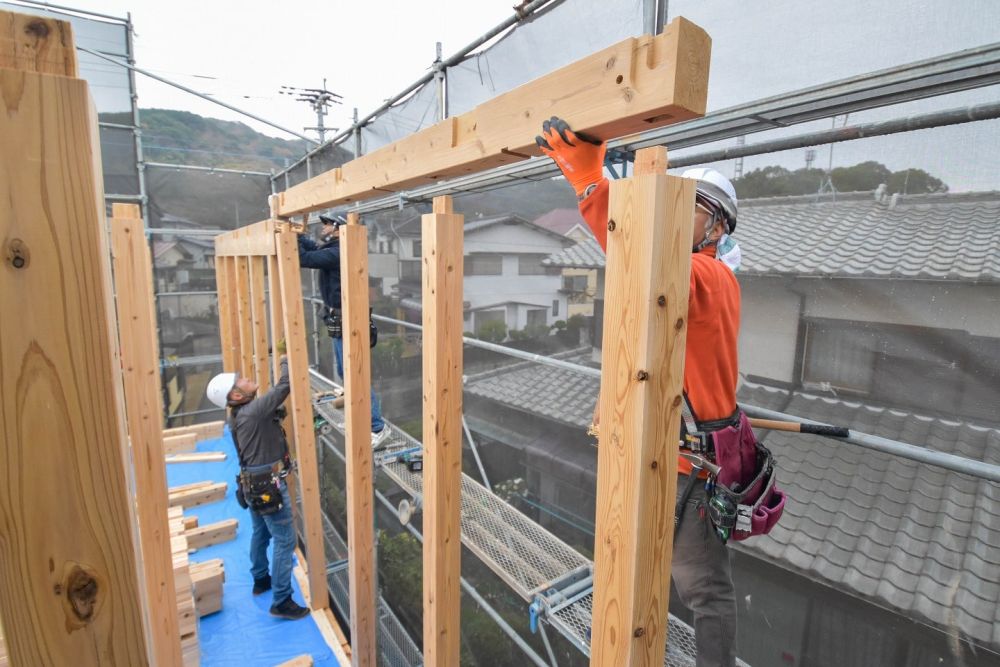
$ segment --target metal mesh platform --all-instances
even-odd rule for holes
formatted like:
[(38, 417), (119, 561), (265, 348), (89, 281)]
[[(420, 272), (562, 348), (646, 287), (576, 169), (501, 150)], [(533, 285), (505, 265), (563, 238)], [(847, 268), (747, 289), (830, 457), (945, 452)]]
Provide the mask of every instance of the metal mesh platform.
[[(385, 600), (379, 595), (377, 606), (378, 622), (379, 627), (378, 638), (379, 665), (386, 667), (418, 667), (423, 665), (423, 658), (419, 649)], [(350, 618), (349, 597), (349, 573), (345, 566), (328, 573), (327, 578), (333, 601), (344, 618)], [(345, 560), (348, 556), (347, 545), (325, 513), (322, 516), (324, 527), (324, 539), (328, 560), (333, 561)]]
[[(520, 596), (531, 603), (555, 585), (592, 572), (593, 563), (463, 472), (461, 482), (461, 541)], [(590, 655), (590, 631), (592, 624), (592, 594), (589, 586), (558, 604), (549, 606), (546, 620), (569, 641), (586, 655)], [(695, 663), (694, 629), (670, 614), (667, 647), (663, 664), (670, 667), (693, 667)], [(422, 474), (412, 472), (402, 462), (384, 462), (380, 471), (414, 498), (423, 498)], [(386, 421), (391, 431), (384, 449), (376, 454), (376, 460), (387, 461), (396, 452), (422, 446), (420, 442)], [(334, 429), (343, 434), (343, 412), (330, 406), (322, 404), (314, 408)], [(337, 385), (312, 376), (313, 390), (325, 390)], [(742, 667), (748, 667), (741, 661), (737, 662)]]

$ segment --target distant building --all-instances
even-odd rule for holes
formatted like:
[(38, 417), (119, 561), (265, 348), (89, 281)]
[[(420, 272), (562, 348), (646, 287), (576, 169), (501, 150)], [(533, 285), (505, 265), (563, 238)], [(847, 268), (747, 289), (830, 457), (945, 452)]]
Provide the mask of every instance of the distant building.
[[(572, 244), (569, 238), (533, 224), (515, 215), (505, 215), (467, 221), (464, 228), (464, 330), (478, 334), (491, 323), (502, 323), (508, 331), (552, 326), (555, 321), (567, 318), (567, 295), (562, 290), (562, 278), (558, 269), (544, 266), (542, 262), (546, 257)], [(395, 227), (394, 232), (398, 238), (399, 278), (396, 287), (400, 305), (412, 317), (419, 317), (421, 293), (421, 257), (420, 218), (414, 218)]]
[(546, 266), (562, 268), (562, 289), (566, 294), (568, 305), (567, 316), (582, 315), (591, 318), (594, 314), (594, 302), (597, 292), (597, 270), (591, 267), (588, 262), (579, 262), (580, 257), (588, 257), (595, 253), (602, 254), (601, 250), (578, 209), (560, 208), (549, 212), (535, 220), (535, 224), (561, 234), (575, 241), (578, 244), (542, 262)]

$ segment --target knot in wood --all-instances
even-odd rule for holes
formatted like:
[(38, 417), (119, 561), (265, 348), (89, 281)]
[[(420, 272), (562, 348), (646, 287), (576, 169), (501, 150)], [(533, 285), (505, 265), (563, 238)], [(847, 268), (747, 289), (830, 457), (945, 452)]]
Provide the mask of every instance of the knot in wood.
[(655, 470), (656, 469), (658, 468), (658, 461), (654, 460), (651, 463), (650, 467)]
[(97, 606), (99, 588), (98, 583), (94, 576), (78, 565), (74, 565), (67, 576), (65, 582), (65, 590), (72, 612), (79, 621), (86, 623), (92, 619)]
[(639, 381), (645, 381), (649, 378), (648, 372), (647, 372), (643, 370), (639, 370), (636, 375), (636, 379)]
[(666, 305), (666, 298), (664, 295), (660, 295), (657, 299), (657, 304), (662, 307)]
[(680, 406), (682, 401), (682, 398), (679, 394), (677, 397), (676, 395), (673, 401), (673, 406), (676, 407)]
[(645, 629), (641, 627), (634, 629), (633, 636), (637, 638), (644, 636), (645, 632)]
[(675, 329), (679, 331), (684, 328), (684, 318), (680, 317), (682, 318), (678, 318), (675, 324)]
[(5, 254), (8, 262), (15, 269), (20, 269), (24, 268), (28, 265), (30, 258), (30, 254), (27, 247), (21, 239), (15, 238), (8, 241)]
[(27, 24), (24, 29), (25, 33), (30, 34), (40, 39), (46, 38), (49, 34), (50, 30), (48, 25), (42, 20), (34, 21)]
[(612, 219), (613, 220), (609, 220), (608, 225), (607, 224), (608, 231), (614, 231), (616, 227), (616, 222)]

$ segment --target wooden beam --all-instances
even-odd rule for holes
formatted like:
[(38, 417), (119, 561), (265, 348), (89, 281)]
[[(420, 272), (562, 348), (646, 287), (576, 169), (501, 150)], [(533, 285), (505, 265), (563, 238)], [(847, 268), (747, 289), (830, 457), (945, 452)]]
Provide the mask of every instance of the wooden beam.
[(276, 251), (275, 240), (275, 221), (269, 219), (222, 234), (216, 237), (216, 256), (267, 256), (274, 255)]
[(175, 487), (169, 489), (168, 503), (171, 507), (180, 506), (186, 509), (223, 500), (228, 490), (228, 484), (224, 482), (202, 482), (185, 488)]
[(452, 117), (277, 194), (277, 214), (284, 217), (377, 196), (393, 191), (518, 161), (541, 154), (534, 142), (543, 121), (556, 114), (565, 119), (575, 128), (603, 139), (615, 138), (701, 116), (705, 112), (711, 41), (702, 28), (682, 18), (675, 18), (660, 35), (627, 39), (495, 98), (460, 116)]
[(307, 654), (302, 654), (302, 655), (295, 657), (276, 666), (277, 667), (313, 667), (314, 663), (312, 655)]
[(216, 439), (222, 437), (223, 432), (224, 422), (222, 420), (167, 429), (164, 430), (164, 437), (171, 437), (181, 435), (195, 435), (197, 440)]
[(693, 181), (665, 175), (666, 151), (662, 147), (638, 151), (634, 177), (611, 182), (609, 217), (616, 222), (608, 240), (606, 298), (600, 415), (591, 666), (663, 665), (667, 626), (674, 509), (677, 479), (677, 436), (680, 426), (691, 253), (691, 235), (695, 190)]
[[(270, 331), (270, 339), (275, 345), (284, 338), (284, 317), (280, 293), (280, 286), (276, 256), (267, 257), (268, 302)], [(272, 369), (275, 383), (278, 380), (280, 373), (280, 355), (276, 353), (272, 355)]]
[[(164, 453), (167, 449), (161, 423), (163, 411), (152, 280), (152, 262), (138, 205), (115, 203), (111, 228), (115, 290), (127, 417), (136, 485), (142, 491), (135, 496), (137, 511), (151, 650), (157, 664), (180, 666), (182, 661), (180, 636), (176, 612), (176, 599), (167, 514), (168, 503)], [(190, 436), (190, 447), (194, 447), (194, 437)]]
[(71, 25), (67, 22), (44, 17), (4, 11), (0, 15), (0, 67), (28, 72), (77, 77), (77, 63)]
[[(238, 333), (233, 328), (234, 320), (231, 316), (234, 303), (229, 278), (229, 269), (231, 262), (228, 258), (216, 255), (214, 260), (216, 275), (217, 297), (217, 310), (220, 327), (220, 342), (223, 359), (223, 369), (228, 372), (235, 369), (237, 361)], [(218, 253), (218, 239), (216, 239), (216, 253)]]
[(218, 462), (225, 461), (227, 457), (226, 452), (194, 452), (192, 453), (185, 453), (165, 456), (165, 463), (189, 463)]
[(377, 625), (376, 606), (376, 577), (374, 553), (374, 499), (371, 432), (371, 378), (369, 332), (368, 252), (367, 229), (359, 224), (356, 212), (340, 232), (343, 335), (343, 357), (345, 392), (345, 431), (350, 623), (354, 664), (358, 667), (375, 666), (377, 650), (376, 633), (371, 630)]
[(424, 657), (429, 667), (459, 664), (460, 590), (460, 496), (462, 433), (461, 418), (462, 411), (463, 325), (463, 216), (453, 213), (451, 196), (434, 198), (433, 212), (422, 217), (423, 307), (424, 354), (423, 359), (423, 426), (424, 460), (423, 561)]
[(236, 275), (236, 299), (238, 310), (238, 324), (240, 336), (239, 372), (241, 376), (252, 379), (254, 377), (255, 361), (254, 340), (251, 308), (250, 293), (249, 257), (235, 257)]
[[(76, 78), (75, 61), (66, 54), (53, 58), (64, 67), (52, 68), (51, 48), (73, 50), (68, 24), (24, 36), (11, 33), (13, 25), (54, 25), (0, 11), (0, 24), (11, 39), (28, 39), (37, 56), (15, 58), (12, 69), (0, 68), (0, 246), (0, 453), (0, 619), (11, 664), (140, 665), (150, 661), (144, 629), (127, 456), (127, 440), (121, 365), (114, 318), (109, 247), (106, 232), (97, 120), (86, 82)], [(32, 68), (64, 75), (33, 73)]]
[(306, 554), (307, 558), (312, 610), (319, 610), (329, 607), (329, 598), (325, 575), (326, 563), (324, 541), (319, 502), (319, 480), (306, 346), (306, 330), (301, 285), (297, 235), (290, 230), (283, 230), (277, 234), (277, 262), (289, 369), (292, 430), (298, 464), (299, 492), (301, 496)]
[(184, 434), (167, 437), (163, 437), (163, 442), (162, 449), (164, 454), (173, 454), (194, 451), (197, 441), (197, 435), (193, 433)]
[(228, 297), (228, 306), (227, 311), (221, 315), (229, 319), (229, 329), (231, 336), (229, 353), (232, 365), (226, 368), (226, 372), (238, 372), (242, 359), (242, 352), (243, 340), (241, 339), (240, 312), (239, 307), (237, 257), (224, 257), (220, 259), (225, 263), (226, 290)]
[(250, 307), (252, 318), (252, 334), (254, 342), (254, 379), (259, 385), (259, 391), (262, 395), (270, 385), (270, 370), (268, 366), (268, 332), (266, 314), (265, 274), (265, 257), (251, 257), (249, 261), (250, 277)]
[(238, 519), (226, 519), (221, 521), (187, 530), (184, 534), (188, 542), (189, 549), (195, 549), (204, 548), (219, 543), (235, 539), (238, 523)]

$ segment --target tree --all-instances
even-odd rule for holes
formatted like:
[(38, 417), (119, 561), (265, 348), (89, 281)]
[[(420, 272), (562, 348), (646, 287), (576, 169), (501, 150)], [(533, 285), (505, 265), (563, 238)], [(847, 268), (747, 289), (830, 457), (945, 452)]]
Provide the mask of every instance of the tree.
[[(887, 184), (889, 194), (897, 192), (912, 194), (948, 191), (948, 186), (940, 180), (921, 169), (911, 168), (892, 173), (885, 165), (875, 161), (867, 161), (852, 166), (834, 168), (829, 175), (837, 192), (872, 191), (882, 184)], [(738, 197), (751, 198), (815, 194), (826, 179), (826, 171), (816, 168), (791, 170), (773, 165), (754, 170), (733, 181)]]
[(481, 340), (494, 343), (499, 343), (507, 338), (507, 328), (506, 323), (500, 320), (488, 321), (482, 324), (477, 330), (477, 337)]
[(939, 179), (920, 169), (908, 169), (892, 173), (887, 183), (889, 193), (916, 194), (923, 194), (948, 191), (948, 186)]
[(868, 161), (849, 167), (834, 168), (831, 173), (831, 179), (836, 190), (840, 192), (848, 192), (874, 190), (881, 184), (887, 183), (892, 172), (882, 164), (874, 161)]

